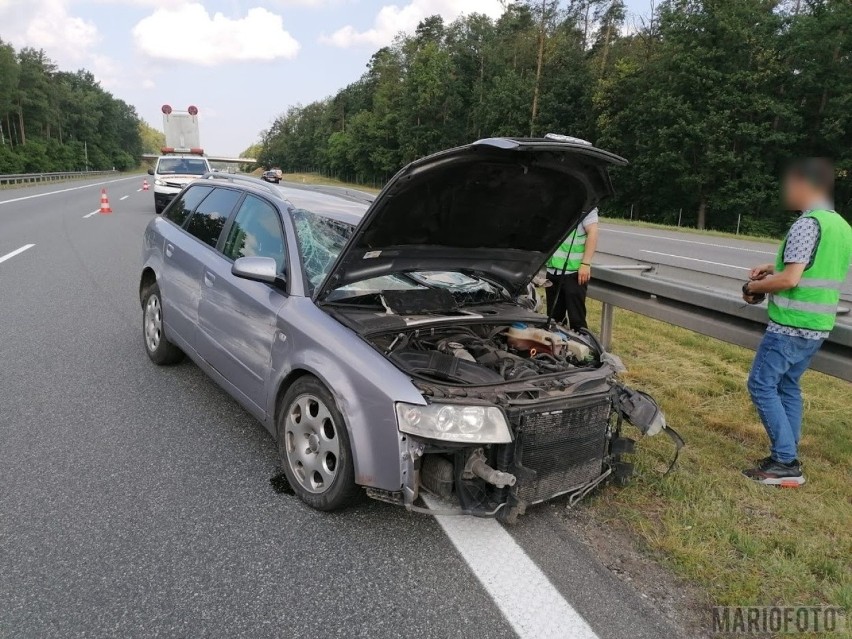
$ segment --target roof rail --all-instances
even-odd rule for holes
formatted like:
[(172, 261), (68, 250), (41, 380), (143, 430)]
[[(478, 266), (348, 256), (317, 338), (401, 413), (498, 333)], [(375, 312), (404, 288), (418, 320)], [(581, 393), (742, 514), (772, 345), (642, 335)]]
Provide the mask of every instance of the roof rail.
[(226, 180), (232, 182), (244, 182), (263, 189), (277, 198), (281, 200), (285, 200), (284, 196), (279, 189), (268, 183), (255, 177), (246, 175), (241, 175), (210, 171), (203, 175), (201, 179), (211, 179)]

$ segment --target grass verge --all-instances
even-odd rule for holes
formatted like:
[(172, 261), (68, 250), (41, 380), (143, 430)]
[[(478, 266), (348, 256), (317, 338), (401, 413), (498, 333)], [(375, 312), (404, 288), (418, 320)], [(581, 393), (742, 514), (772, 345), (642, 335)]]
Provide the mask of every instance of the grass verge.
[[(766, 434), (751, 406), (745, 384), (753, 352), (617, 308), (613, 347), (629, 368), (626, 381), (654, 395), (663, 406), (670, 424), (687, 440), (677, 470), (664, 479), (661, 474), (672, 451), (669, 440), (659, 437), (642, 441), (635, 459), (637, 472), (634, 482), (626, 489), (600, 491), (590, 505), (599, 519), (627, 529), (640, 539), (644, 549), (676, 573), (704, 588), (715, 605), (824, 604), (852, 608), (852, 441), (852, 384), (810, 370), (803, 378), (805, 414), (801, 452), (808, 484), (796, 491), (769, 488), (747, 481), (739, 471), (768, 453)], [(590, 320), (598, 321), (600, 304), (590, 302)]]

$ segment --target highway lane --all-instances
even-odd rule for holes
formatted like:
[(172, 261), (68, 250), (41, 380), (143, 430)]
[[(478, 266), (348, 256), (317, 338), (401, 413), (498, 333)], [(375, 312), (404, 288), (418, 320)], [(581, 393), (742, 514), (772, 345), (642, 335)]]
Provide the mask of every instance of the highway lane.
[[(603, 253), (627, 257), (641, 261), (670, 266), (685, 271), (686, 280), (690, 271), (699, 281), (702, 274), (711, 274), (744, 281), (752, 267), (763, 263), (774, 262), (778, 243), (720, 237), (705, 234), (602, 223), (598, 249)], [(844, 299), (852, 301), (852, 277), (848, 277), (842, 290)], [(606, 255), (599, 255), (595, 261), (600, 264), (606, 263)]]
[[(142, 176), (107, 184), (114, 214), (86, 216), (98, 208), (100, 184), (29, 199), (44, 189), (18, 189), (0, 194), (0, 257), (32, 244), (0, 263), (0, 596), (0, 636), (70, 637), (74, 636), (349, 637), (532, 637), (554, 610), (537, 608), (536, 602), (555, 602), (571, 624), (553, 636), (571, 636), (584, 627), (602, 639), (686, 636), (613, 575), (566, 531), (555, 507), (535, 508), (509, 533), (494, 522), (474, 520), (451, 542), (437, 520), (373, 501), (339, 514), (322, 514), (306, 508), (293, 496), (274, 492), (268, 480), (277, 470), (275, 445), (268, 433), (190, 363), (162, 370), (149, 363), (141, 342), (141, 311), (137, 297), (141, 233), (152, 216), (153, 195), (139, 191)], [(498, 544), (492, 559), (528, 587), (515, 600), (486, 579), (466, 554), (482, 538)]]

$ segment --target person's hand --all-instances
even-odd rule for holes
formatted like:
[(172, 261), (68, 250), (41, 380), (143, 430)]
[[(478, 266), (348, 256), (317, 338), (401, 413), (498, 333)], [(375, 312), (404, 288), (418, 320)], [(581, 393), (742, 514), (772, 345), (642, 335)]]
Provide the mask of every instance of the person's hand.
[(753, 305), (761, 303), (766, 298), (765, 294), (759, 293), (753, 293), (749, 291), (749, 282), (743, 283), (742, 292), (743, 300), (748, 304)]
[(774, 264), (769, 263), (754, 267), (750, 272), (749, 276), (751, 280), (762, 280), (767, 276), (773, 274), (775, 269)]
[(578, 282), (581, 286), (585, 284), (590, 280), (591, 276), (591, 266), (582, 263), (578, 271)]

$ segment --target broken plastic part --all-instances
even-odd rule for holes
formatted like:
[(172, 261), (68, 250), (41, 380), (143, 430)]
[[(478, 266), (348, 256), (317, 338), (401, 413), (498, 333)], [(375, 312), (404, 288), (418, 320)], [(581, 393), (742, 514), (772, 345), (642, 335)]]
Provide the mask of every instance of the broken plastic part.
[(610, 365), (614, 369), (617, 374), (625, 373), (627, 369), (620, 357), (609, 352), (603, 352), (600, 358), (602, 363)]
[(509, 486), (514, 486), (517, 480), (515, 476), (509, 473), (496, 470), (487, 464), (482, 449), (478, 449), (470, 455), (465, 466), (464, 474), (476, 476), (493, 485), (499, 488), (503, 488)]
[(644, 435), (653, 436), (658, 434), (666, 428), (665, 416), (653, 398), (643, 392), (634, 390), (624, 386), (619, 386), (619, 391), (617, 399), (617, 408), (627, 421), (638, 428)]

